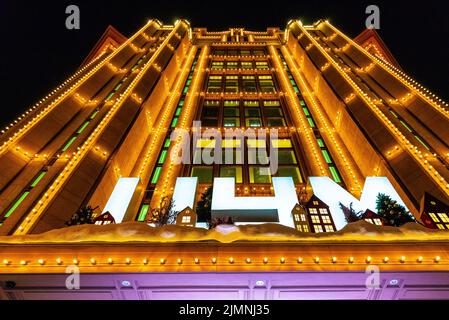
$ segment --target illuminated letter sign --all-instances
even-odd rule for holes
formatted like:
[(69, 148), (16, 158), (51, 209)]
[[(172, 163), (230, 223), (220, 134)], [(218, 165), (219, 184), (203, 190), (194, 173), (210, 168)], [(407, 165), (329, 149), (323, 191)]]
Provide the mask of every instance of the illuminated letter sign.
[(348, 207), (352, 202), (355, 211), (365, 211), (369, 209), (374, 212), (377, 212), (376, 207), (377, 194), (382, 193), (388, 195), (408, 210), (406, 206), (390, 182), (387, 177), (368, 177), (366, 180), (360, 201), (328, 177), (310, 177), (309, 180), (314, 194), (329, 206), (337, 230), (342, 229), (347, 223), (344, 214), (340, 208), (340, 203)]
[(140, 180), (139, 178), (120, 178), (115, 187), (102, 213), (108, 212), (112, 215), (117, 223), (123, 222), (123, 220), (128, 210), (130, 204), (132, 200)]

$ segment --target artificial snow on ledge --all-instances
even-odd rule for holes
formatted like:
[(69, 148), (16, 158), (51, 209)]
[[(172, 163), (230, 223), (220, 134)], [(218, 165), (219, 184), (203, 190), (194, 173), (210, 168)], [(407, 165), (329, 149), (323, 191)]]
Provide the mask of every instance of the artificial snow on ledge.
[(192, 242), (204, 241), (224, 243), (230, 243), (240, 241), (246, 241), (255, 242), (259, 241), (272, 242), (304, 242), (308, 241), (323, 242), (349, 242), (357, 241), (370, 242), (399, 241), (449, 241), (449, 231), (431, 230), (415, 223), (410, 223), (400, 228), (377, 226), (364, 221), (349, 224), (341, 231), (334, 233), (322, 233), (318, 234), (298, 232), (294, 229), (277, 224), (243, 225), (239, 226), (229, 225), (219, 225), (216, 229), (210, 230), (199, 228), (182, 227), (174, 225), (169, 225), (159, 228), (151, 227), (143, 223), (134, 222), (104, 226), (90, 225), (77, 226), (54, 230), (43, 234), (35, 235), (0, 237), (0, 244), (73, 243), (103, 242), (116, 243), (136, 242), (159, 243)]

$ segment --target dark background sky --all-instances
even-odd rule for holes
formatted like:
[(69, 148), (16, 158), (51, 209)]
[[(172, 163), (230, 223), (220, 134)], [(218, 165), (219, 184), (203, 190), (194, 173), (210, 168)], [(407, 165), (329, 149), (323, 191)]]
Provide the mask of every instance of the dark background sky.
[[(41, 1), (0, 0), (0, 66), (1, 86), (0, 123), (2, 127), (49, 92), (76, 70), (109, 24), (113, 25), (126, 36), (130, 36), (152, 16), (166, 23), (173, 23), (178, 16), (188, 19), (194, 27), (206, 27), (212, 30), (221, 30), (233, 26), (256, 30), (264, 30), (270, 26), (284, 27), (290, 18), (300, 18), (306, 23), (311, 23), (321, 18), (327, 18), (349, 36), (354, 37), (365, 28), (365, 8), (371, 4), (379, 5), (381, 12), (381, 27), (380, 34), (406, 72), (445, 100), (449, 100), (449, 83), (446, 78), (449, 73), (449, 6), (447, 0), (429, 0), (420, 2), (402, 1), (299, 0), (292, 1), (274, 0), (270, 2), (218, 0), (200, 1), (159, 0), (83, 1), (77, 0)], [(66, 30), (65, 25), (65, 8), (71, 4), (79, 5), (81, 13), (81, 30)]]

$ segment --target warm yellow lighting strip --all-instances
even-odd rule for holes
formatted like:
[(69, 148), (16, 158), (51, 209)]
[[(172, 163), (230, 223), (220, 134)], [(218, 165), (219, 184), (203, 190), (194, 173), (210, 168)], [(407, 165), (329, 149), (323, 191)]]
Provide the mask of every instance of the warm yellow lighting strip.
[[(196, 99), (200, 94), (199, 90), (199, 86), (201, 82), (202, 76), (205, 70), (205, 65), (208, 57), (209, 47), (205, 46), (201, 55), (199, 59), (198, 68), (196, 76), (192, 84), (191, 89), (187, 95), (187, 99), (185, 109), (182, 113), (182, 119), (177, 129), (184, 129), (190, 131), (190, 123), (186, 123), (192, 115), (191, 110), (195, 105)], [(176, 179), (176, 176), (172, 174), (175, 164), (174, 166), (173, 162), (170, 157), (168, 169), (164, 170), (166, 172), (163, 178), (162, 197), (166, 196), (168, 191), (170, 180), (173, 181)], [(182, 136), (178, 137), (172, 150), (170, 153), (173, 154), (178, 154), (179, 150), (182, 145)], [(173, 187), (169, 190), (172, 191)]]
[(283, 87), (287, 89), (288, 91), (286, 95), (288, 100), (290, 101), (290, 106), (295, 106), (295, 111), (293, 113), (299, 121), (302, 127), (297, 129), (298, 133), (303, 132), (307, 139), (308, 144), (305, 145), (309, 147), (311, 152), (308, 154), (313, 154), (316, 162), (320, 170), (321, 175), (325, 176), (327, 174), (324, 168), (328, 166), (326, 166), (319, 147), (318, 147), (314, 133), (305, 117), (301, 107), (299, 106), (298, 98), (291, 85), (287, 78), (283, 65), (280, 61), (276, 51), (274, 47), (270, 45), (269, 49), (274, 62), (283, 82)]
[(388, 118), (372, 100), (368, 96), (351, 78), (343, 68), (339, 66), (309, 33), (298, 23), (300, 28), (322, 53), (332, 64), (335, 68), (347, 81), (355, 90), (358, 95), (372, 110), (385, 125), (401, 145), (408, 151), (410, 155), (412, 155), (428, 174), (447, 195), (449, 195), (449, 184), (443, 176), (422, 156), (422, 152), (418, 151), (418, 146), (413, 145), (402, 133)]
[(93, 257), (86, 255), (75, 255), (71, 257), (54, 255), (43, 258), (37, 258), (35, 254), (30, 259), (26, 256), (21, 258), (13, 257), (1, 259), (0, 268), (3, 274), (21, 272), (37, 268), (64, 268), (71, 265), (81, 266), (85, 268), (97, 267), (100, 273), (101, 269), (110, 268), (114, 270), (121, 270), (131, 268), (142, 268), (153, 270), (169, 270), (175, 268), (179, 271), (180, 267), (188, 271), (192, 271), (192, 267), (199, 266), (216, 268), (220, 267), (238, 269), (243, 268), (247, 270), (264, 267), (278, 268), (282, 266), (287, 268), (302, 266), (306, 270), (317, 266), (338, 268), (361, 268), (365, 270), (367, 265), (382, 265), (384, 269), (404, 268), (411, 267), (415, 270), (432, 268), (432, 270), (447, 270), (448, 266), (447, 260), (439, 255), (429, 255), (424, 257), (415, 253), (407, 256), (395, 253), (389, 256), (385, 254), (378, 254), (374, 256), (356, 253), (355, 255), (308, 255), (304, 256), (291, 254), (261, 255), (239, 253), (235, 255), (225, 255), (221, 254), (215, 255), (201, 253), (197, 255), (191, 254), (187, 256), (181, 255), (168, 258), (166, 253), (161, 252), (158, 259), (157, 254), (147, 255), (127, 256), (120, 252), (119, 256), (105, 254), (98, 257)]
[(4, 128), (1, 132), (1, 134), (5, 134), (8, 130), (12, 130), (15, 125), (17, 124), (23, 119), (30, 113), (34, 111), (34, 110), (45, 102), (61, 89), (65, 88), (69, 82), (70, 82), (91, 66), (96, 63), (99, 59), (103, 57), (103, 56), (106, 51), (104, 51), (94, 59), (88, 64), (78, 71), (56, 88), (49, 94), (33, 106), (31, 107), (15, 120), (8, 126)]
[(357, 191), (358, 195), (362, 191), (362, 187), (360, 183), (361, 176), (356, 168), (358, 168), (348, 153), (347, 149), (343, 146), (335, 136), (333, 126), (325, 115), (324, 109), (321, 104), (315, 96), (314, 92), (310, 90), (308, 85), (290, 54), (290, 53), (284, 45), (282, 48), (284, 56), (286, 57), (290, 65), (290, 68), (294, 73), (305, 91), (307, 96), (314, 106), (313, 110), (317, 112), (321, 123), (323, 124), (327, 132), (328, 137), (331, 139), (333, 148), (338, 150), (337, 151), (340, 161), (344, 165), (347, 177), (351, 179), (355, 187), (348, 185), (351, 191)]
[(134, 36), (129, 39), (123, 44), (115, 51), (111, 54), (106, 57), (103, 61), (96, 66), (73, 85), (63, 93), (59, 96), (50, 104), (46, 107), (36, 116), (30, 121), (26, 124), (20, 129), (11, 137), (0, 146), (0, 155), (4, 153), (8, 148), (20, 138), (28, 131), (41, 119), (50, 112), (61, 102), (66, 98), (73, 93), (94, 74), (114, 57), (124, 48), (137, 38), (139, 35), (141, 33), (149, 27), (150, 22), (139, 30)]
[(43, 213), (47, 205), (52, 201), (68, 179), (73, 171), (84, 157), (92, 148), (110, 121), (120, 108), (125, 100), (132, 94), (132, 92), (146, 72), (150, 67), (154, 67), (153, 63), (159, 54), (172, 37), (176, 30), (177, 29), (173, 29), (170, 34), (159, 47), (155, 53), (138, 74), (129, 86), (117, 100), (102, 120), (77, 153), (73, 157), (59, 176), (39, 201), (37, 205), (33, 208), (26, 219), (21, 224), (17, 230), (15, 230), (14, 235), (24, 235), (29, 231), (38, 220)]
[(410, 77), (396, 67), (386, 61), (372, 55), (362, 47), (355, 42), (340, 31), (327, 21), (325, 23), (337, 33), (341, 35), (344, 39), (353, 45), (357, 48), (368, 57), (401, 82), (407, 87), (417, 94), (431, 105), (438, 111), (444, 115), (445, 117), (449, 118), (449, 110), (445, 109), (442, 105), (447, 106), (448, 108), (449, 104), (445, 102), (427, 89), (422, 86), (415, 81)]
[(157, 162), (158, 152), (157, 154), (156, 150), (162, 134), (166, 133), (167, 128), (170, 124), (167, 122), (171, 120), (170, 116), (173, 111), (173, 107), (176, 103), (181, 95), (182, 86), (186, 78), (187, 73), (190, 72), (190, 67), (194, 58), (195, 47), (192, 46), (191, 48), (180, 75), (179, 75), (175, 85), (174, 84), (173, 89), (169, 95), (169, 99), (167, 103), (164, 103), (162, 108), (164, 111), (162, 115), (162, 118), (158, 120), (159, 124), (156, 130), (151, 137), (151, 142), (149, 146), (143, 161), (140, 167), (140, 170), (138, 175), (144, 182), (146, 181), (142, 178), (146, 175), (149, 168), (148, 163), (152, 163), (155, 158)]

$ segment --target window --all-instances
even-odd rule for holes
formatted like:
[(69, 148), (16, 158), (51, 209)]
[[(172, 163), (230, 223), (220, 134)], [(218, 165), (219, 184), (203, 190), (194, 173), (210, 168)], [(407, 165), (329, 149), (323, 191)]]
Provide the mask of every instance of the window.
[(270, 127), (285, 127), (285, 122), (283, 118), (268, 118), (267, 121), (267, 126)]
[(247, 100), (245, 101), (244, 102), (244, 106), (247, 107), (259, 107), (259, 101), (257, 100)]
[(183, 216), (182, 218), (182, 222), (183, 224), (187, 224), (191, 222), (191, 217), (189, 216)]
[(319, 204), (319, 202), (317, 201), (313, 201), (313, 205), (318, 206)]
[(297, 225), (296, 227), (298, 231), (302, 232), (302, 226), (301, 225)]
[(311, 217), (312, 223), (316, 224), (320, 224), (320, 221), (319, 216), (313, 215)]
[(264, 106), (267, 107), (280, 107), (280, 101), (278, 100), (267, 100), (263, 102)]
[(278, 148), (276, 149), (285, 148), (292, 148), (292, 144), (290, 139), (273, 139), (271, 141), (273, 149), (274, 148)]
[(226, 82), (225, 91), (228, 93), (238, 93), (239, 89), (238, 88), (238, 76), (226, 76)]
[(278, 160), (279, 164), (296, 164), (297, 162), (294, 152), (291, 150), (286, 150), (280, 149), (282, 150), (278, 150)]
[(375, 225), (382, 226), (382, 223), (380, 219), (373, 219)]
[(241, 50), (241, 55), (245, 56), (249, 56), (251, 54), (250, 50), (244, 49)]
[(161, 173), (162, 171), (162, 167), (156, 167), (151, 180), (151, 184), (157, 184), (158, 181)]
[(238, 118), (224, 118), (223, 122), (223, 126), (226, 127), (239, 127), (240, 125), (240, 119)]
[(263, 112), (266, 117), (283, 117), (283, 114), (281, 109), (279, 108), (265, 108), (264, 107)]
[(322, 216), (323, 223), (326, 224), (332, 224), (332, 222), (329, 216)]
[(296, 222), (299, 222), (300, 221), (300, 217), (299, 214), (295, 214), (294, 217)]
[(316, 233), (322, 233), (324, 232), (322, 226), (320, 225), (314, 225), (315, 234)]
[(365, 218), (365, 221), (371, 224), (374, 224), (372, 220), (372, 219), (367, 218), (366, 220)]
[(271, 183), (270, 167), (250, 167), (249, 169), (250, 183)]
[(243, 76), (243, 91), (246, 92), (256, 92), (257, 90), (255, 76)]
[(263, 50), (257, 49), (259, 50), (254, 50), (253, 53), (255, 56), (260, 56), (265, 55), (265, 51)]
[(249, 127), (261, 127), (262, 125), (261, 119), (259, 118), (247, 118), (246, 121), (246, 126)]
[(138, 221), (142, 222), (145, 221), (147, 214), (150, 208), (150, 205), (148, 204), (143, 204), (140, 211), (138, 218)]
[(216, 100), (205, 100), (204, 105), (205, 106), (214, 106), (218, 107), (220, 105), (220, 101)]
[(441, 224), (437, 224), (438, 229), (443, 230), (445, 229), (444, 225)]
[(227, 69), (237, 69), (238, 67), (238, 62), (232, 61), (228, 61), (226, 65)]
[(222, 91), (222, 76), (210, 76), (207, 90), (208, 93), (218, 93)]
[(237, 100), (225, 100), (224, 103), (224, 107), (238, 107), (239, 105), (239, 101)]
[(320, 208), (319, 211), (321, 215), (328, 215), (329, 213), (328, 209), (324, 208)]
[(273, 81), (271, 76), (259, 76), (259, 82), (261, 89), (262, 92), (267, 93), (273, 93), (276, 91), (274, 85)]
[(304, 221), (305, 223), (306, 219), (306, 215), (305, 214), (301, 214), (301, 221)]
[(318, 212), (316, 208), (310, 208), (309, 211), (310, 214), (318, 214)]
[(241, 64), (243, 69), (252, 69), (253, 67), (253, 66), (252, 62), (242, 62)]
[(438, 213), (438, 215), (442, 222), (446, 223), (449, 222), (449, 218), (447, 214), (445, 213)]
[(193, 167), (192, 170), (191, 177), (197, 177), (199, 183), (212, 183), (213, 177), (213, 168), (211, 167)]
[(242, 168), (240, 167), (236, 167), (222, 166), (220, 169), (220, 177), (228, 177), (235, 178), (236, 183), (243, 183), (242, 172)]
[(303, 182), (302, 179), (300, 172), (298, 167), (288, 166), (281, 166), (278, 168), (278, 172), (277, 175), (280, 177), (292, 177), (295, 184), (299, 184)]
[(219, 69), (224, 69), (224, 63), (220, 61), (213, 61), (212, 64), (212, 69), (216, 70)]
[(429, 215), (434, 222), (440, 222), (436, 215), (434, 214), (436, 213), (429, 213)]
[(268, 165), (269, 163), (269, 158), (266, 149), (260, 148), (250, 148), (252, 149), (248, 149), (248, 163), (251, 164)]
[(268, 64), (268, 62), (264, 61), (257, 61), (256, 64), (256, 68), (259, 69), (263, 70), (265, 69), (269, 69)]
[(309, 232), (309, 229), (307, 225), (303, 225), (303, 232)]
[(240, 112), (239, 108), (229, 108), (229, 107), (224, 109), (224, 117), (238, 117), (240, 116)]
[(325, 225), (325, 231), (328, 232), (333, 232), (335, 231), (332, 225)]

